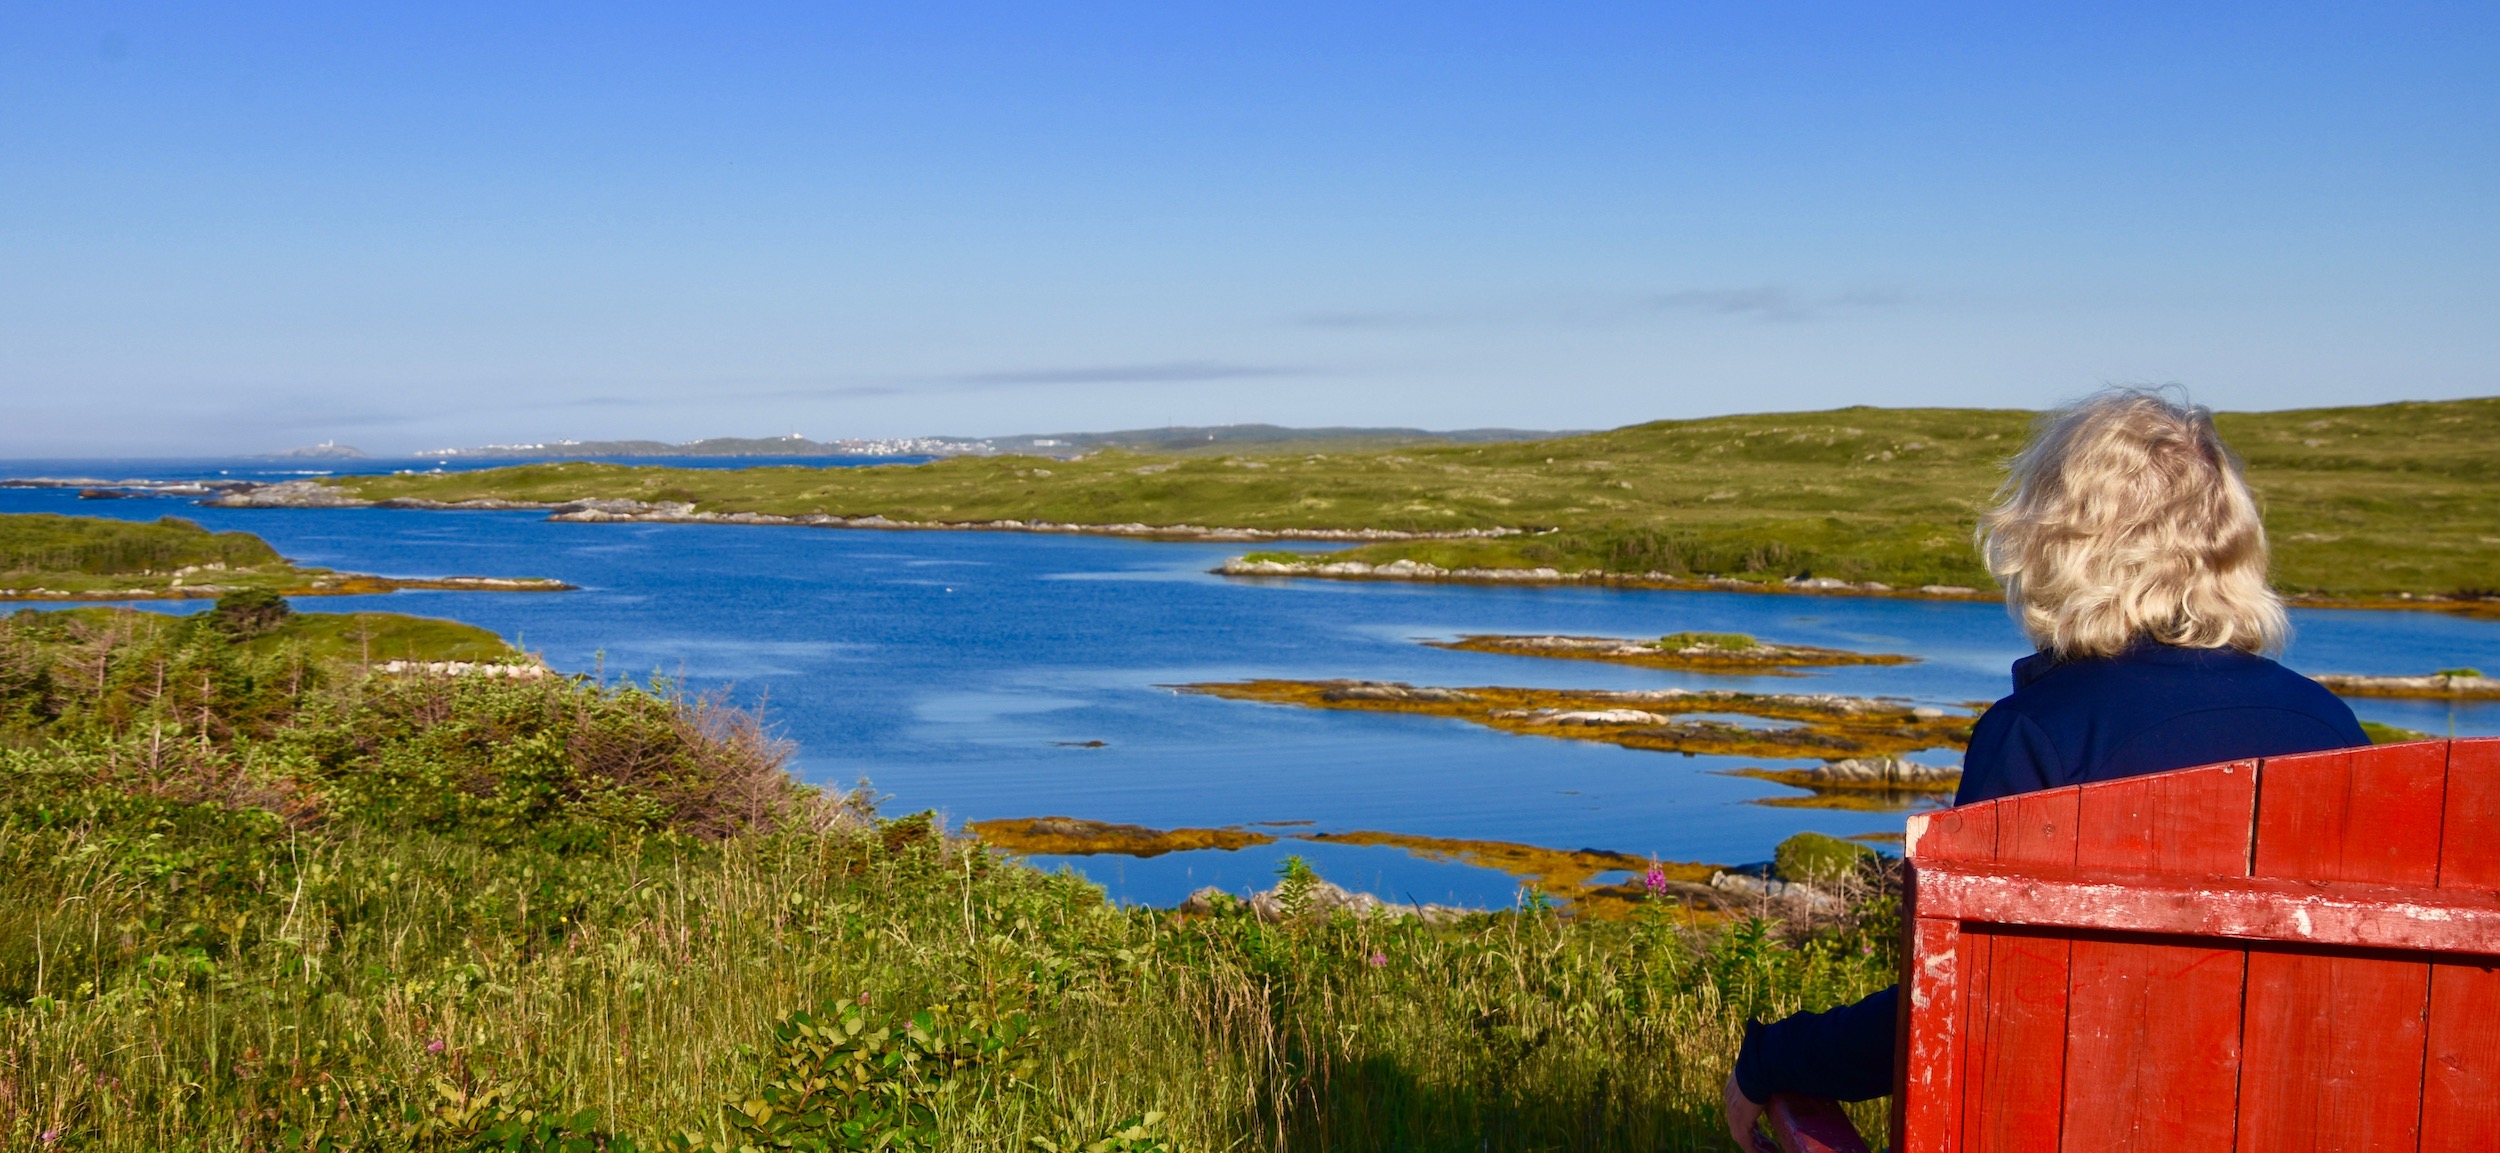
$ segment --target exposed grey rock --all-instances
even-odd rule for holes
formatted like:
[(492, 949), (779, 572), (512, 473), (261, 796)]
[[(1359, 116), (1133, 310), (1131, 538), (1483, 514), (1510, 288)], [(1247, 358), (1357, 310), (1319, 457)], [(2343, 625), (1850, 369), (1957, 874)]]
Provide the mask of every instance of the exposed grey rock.
[(2427, 697), (2500, 697), (2500, 678), (2478, 675), (2375, 676), (2327, 674), (2314, 678), (2330, 690), (2340, 694), (2362, 696)]
[(354, 508), (371, 507), (374, 502), (351, 496), (331, 486), (310, 480), (297, 480), (227, 492), (202, 502), (210, 506), (250, 508)]
[(1714, 889), (1767, 902), (1801, 908), (1813, 913), (1838, 913), (1846, 904), (1837, 896), (1812, 885), (1800, 882), (1787, 882), (1748, 874), (1722, 871), (1714, 874), (1710, 883)]
[[(1441, 905), (1394, 904), (1367, 893), (1351, 892), (1324, 880), (1313, 880), (1302, 894), (1304, 915), (1345, 912), (1358, 917), (1417, 918), (1427, 923), (1443, 923), (1481, 910)], [(1206, 914), (1242, 907), (1262, 922), (1284, 921), (1293, 915), (1283, 895), (1284, 884), (1242, 899), (1210, 885), (1193, 892), (1179, 907), (1181, 912)]]
[(1905, 783), (1927, 784), (1959, 780), (1961, 768), (1928, 765), (1888, 756), (1837, 760), (1807, 771), (1809, 776), (1838, 783), (1862, 784)]
[(1339, 683), (1321, 693), (1322, 700), (1374, 700), (1440, 702), (1464, 702), (1479, 699), (1473, 694), (1447, 688), (1414, 686), (1395, 682), (1349, 681)]

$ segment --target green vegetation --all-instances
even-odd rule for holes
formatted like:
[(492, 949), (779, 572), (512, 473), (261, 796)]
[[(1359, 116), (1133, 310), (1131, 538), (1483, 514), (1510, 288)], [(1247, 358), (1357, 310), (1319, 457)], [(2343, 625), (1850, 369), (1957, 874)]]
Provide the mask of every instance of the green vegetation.
[[(1653, 423), (1589, 435), (1519, 443), (1407, 447), (1384, 452), (1209, 457), (1103, 452), (1075, 461), (1020, 457), (957, 458), (914, 466), (682, 470), (571, 463), (457, 474), (346, 478), (330, 482), (362, 498), (561, 500), (597, 497), (695, 501), (702, 512), (886, 517), (925, 522), (1037, 521), (1265, 529), (1540, 530), (1542, 535), (1375, 543), (1334, 556), (1380, 563), (1406, 558), (1448, 567), (1550, 567), (1618, 573), (1713, 574), (1757, 580), (1810, 576), (1892, 584), (1991, 587), (1969, 541), (1976, 514), (2000, 481), (2002, 464), (2025, 436), (2032, 414), (2009, 410), (1858, 408)], [(2288, 591), (2352, 598), (2434, 595), (2482, 599), (2500, 562), (2500, 461), (2500, 398), (2220, 416), (2221, 428), (2247, 461), (2276, 545), (2278, 583)]]
[(1746, 1017), (1838, 1003), (1890, 980), (1894, 929), (1887, 901), (1811, 933), (1751, 920), (1704, 932), (1655, 896), (1628, 922), (1572, 922), (1537, 906), (1447, 926), (1316, 914), (1268, 924), (1235, 910), (1195, 919), (1111, 904), (1082, 880), (1013, 865), (916, 817), (889, 821), (790, 781), (782, 748), (748, 716), (653, 688), (556, 678), (373, 675), (284, 640), (303, 616), (240, 643), (219, 622), (94, 611), (0, 617), (0, 1145), (113, 1150), (796, 1149), (1719, 1149), (1716, 1094)]
[(1773, 870), (1781, 880), (1819, 884), (1831, 884), (1853, 875), (1879, 860), (1876, 853), (1865, 846), (1819, 833), (1801, 832), (1782, 841), (1775, 849)]
[(1689, 649), (1710, 649), (1734, 652), (1747, 652), (1762, 647), (1757, 639), (1747, 634), (1733, 633), (1679, 632), (1660, 637), (1654, 644), (1656, 648), (1669, 651), (1679, 651)]
[(180, 646), (190, 640), (208, 641), (210, 633), (241, 655), (281, 657), (301, 663), (332, 662), (379, 664), (393, 660), (490, 662), (516, 660), (521, 656), (492, 631), (455, 621), (378, 612), (336, 613), (272, 613), (256, 599), (265, 595), (284, 608), (285, 600), (256, 590), (225, 594), (209, 612), (189, 618), (111, 608), (85, 607), (49, 611), (19, 610), (10, 626), (23, 635), (58, 642), (76, 641), (117, 646), (136, 644)]
[(404, 580), (343, 573), (291, 564), (257, 536), (242, 532), (213, 533), (193, 522), (172, 516), (150, 523), (45, 514), (0, 514), (0, 600), (110, 600), (219, 597), (241, 591), (272, 599), (260, 602), (265, 609), (277, 596), (381, 593), (403, 588), (455, 588), (506, 591), (553, 591), (570, 587), (550, 580), (460, 577)]
[(258, 537), (242, 532), (213, 533), (188, 520), (168, 516), (151, 523), (46, 514), (0, 514), (0, 593), (38, 588), (68, 592), (178, 588), (186, 583), (223, 586), (280, 587), (305, 584), (308, 579)]
[(13, 514), (0, 517), (0, 576), (15, 577), (21, 574), (72, 573), (95, 575), (172, 572), (185, 567), (206, 566), (245, 569), (284, 563), (275, 551), (257, 537), (243, 532), (213, 533), (188, 520), (169, 516), (152, 523), (46, 514)]
[(2372, 743), (2377, 744), (2409, 742), (2433, 739), (2431, 734), (2419, 731), (2361, 719), (2360, 726)]

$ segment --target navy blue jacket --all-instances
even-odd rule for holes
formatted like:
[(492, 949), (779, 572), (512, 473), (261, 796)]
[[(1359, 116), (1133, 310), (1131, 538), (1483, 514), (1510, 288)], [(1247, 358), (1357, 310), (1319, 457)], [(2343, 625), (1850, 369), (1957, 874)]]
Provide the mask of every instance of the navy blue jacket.
[[(2242, 759), (2365, 745), (2369, 742), (2349, 708), (2321, 686), (2267, 659), (2231, 649), (2184, 648), (2147, 643), (2117, 657), (2056, 662), (2038, 653), (2013, 665), (2014, 693), (1993, 705), (1974, 726), (1956, 804), (1966, 804), (2043, 789)], [(1888, 1095), (1892, 1087), (1897, 989), (1887, 989), (1854, 1004), (1821, 1013), (1798, 1014), (1771, 1025), (1750, 1022), (1735, 1072), (1740, 1089), (1757, 1103), (1780, 1091), (1852, 1101)]]

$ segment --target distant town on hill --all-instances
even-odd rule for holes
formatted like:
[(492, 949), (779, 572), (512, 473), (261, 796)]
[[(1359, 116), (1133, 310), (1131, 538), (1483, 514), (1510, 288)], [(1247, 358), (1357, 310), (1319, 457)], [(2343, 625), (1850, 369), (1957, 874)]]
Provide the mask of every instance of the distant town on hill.
[[(1291, 428), (1263, 423), (1213, 426), (1184, 426), (1104, 432), (1036, 434), (980, 438), (948, 436), (817, 441), (795, 433), (771, 438), (720, 437), (673, 443), (651, 440), (569, 440), (426, 450), (413, 457), (526, 459), (661, 456), (945, 456), (1019, 454), (1065, 457), (1111, 448), (1163, 453), (1216, 452), (1250, 449), (1268, 452), (1302, 446), (1340, 451), (1432, 444), (1512, 442), (1570, 435), (1561, 431), (1493, 428), (1440, 431), (1409, 428)], [(269, 455), (288, 458), (364, 455), (349, 447), (325, 445)]]

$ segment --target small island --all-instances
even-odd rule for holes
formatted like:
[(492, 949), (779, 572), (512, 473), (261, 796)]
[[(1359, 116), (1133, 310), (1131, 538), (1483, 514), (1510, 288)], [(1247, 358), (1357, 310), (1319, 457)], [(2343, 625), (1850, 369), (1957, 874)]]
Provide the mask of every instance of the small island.
[(1149, 858), (1172, 852), (1213, 849), (1230, 851), (1275, 842), (1275, 836), (1238, 829), (1183, 828), (1167, 830), (1067, 817), (1052, 816), (1032, 818), (997, 818), (966, 823), (964, 830), (992, 846), (1025, 855), (1090, 855), (1105, 854)]
[(1916, 663), (1910, 656), (1772, 643), (1741, 633), (1676, 632), (1652, 640), (1562, 635), (1465, 635), (1455, 641), (1427, 641), (1431, 647), (1462, 651), (1601, 661), (1683, 671), (1784, 676), (1793, 668)]
[[(1625, 917), (1655, 890), (1706, 913), (1729, 907), (1736, 899), (1708, 883), (1728, 867), (1692, 862), (1664, 862), (1625, 853), (1597, 849), (1556, 849), (1510, 842), (1444, 838), (1368, 830), (1290, 833), (1288, 839), (1327, 844), (1392, 847), (1421, 858), (1495, 869), (1534, 885), (1544, 893), (1568, 903), (1575, 915), (1605, 918)], [(1066, 817), (986, 819), (967, 823), (964, 830), (994, 848), (1021, 855), (1114, 855), (1149, 858), (1177, 851), (1208, 850), (1232, 851), (1277, 842), (1275, 835), (1238, 828), (1179, 828), (1166, 830)]]
[[(1768, 694), (1674, 688), (1620, 691), (1501, 687), (1450, 688), (1355, 680), (1261, 680), (1173, 685), (1180, 690), (1227, 698), (1314, 708), (1409, 713), (1449, 717), (1524, 735), (1600, 741), (1627, 747), (1695, 754), (1838, 760), (1965, 745), (1973, 717), (1895, 699), (1821, 694)], [(1730, 714), (1772, 722), (1758, 727), (1722, 719)]]
[(1744, 768), (1725, 771), (1724, 775), (1766, 781), (1802, 790), (1805, 794), (1755, 798), (1751, 803), (1773, 807), (1829, 809), (1874, 812), (1896, 812), (1947, 806), (1960, 785), (1961, 768), (1931, 765), (1891, 756), (1844, 759), (1805, 769)]
[(244, 658), (282, 657), (301, 662), (326, 663), (382, 674), (464, 674), (533, 677), (548, 675), (545, 666), (485, 628), (449, 620), (383, 612), (327, 613), (295, 612), (283, 597), (265, 590), (242, 590), (226, 594), (208, 611), (186, 617), (110, 606), (81, 606), (55, 610), (22, 609), (0, 617), (0, 642), (31, 645), (86, 644), (112, 649), (210, 640)]
[(291, 563), (257, 535), (239, 531), (213, 532), (192, 521), (170, 516), (151, 522), (46, 514), (0, 514), (0, 601), (77, 601), (217, 598), (236, 591), (257, 590), (288, 596), (359, 595), (408, 590), (535, 592), (566, 591), (574, 587), (553, 579), (462, 576), (427, 578), (397, 578), (339, 572)]
[(2419, 676), (2319, 675), (2314, 679), (2339, 696), (2371, 698), (2471, 700), (2500, 699), (2500, 678), (2490, 677), (2473, 668), (2454, 668)]

